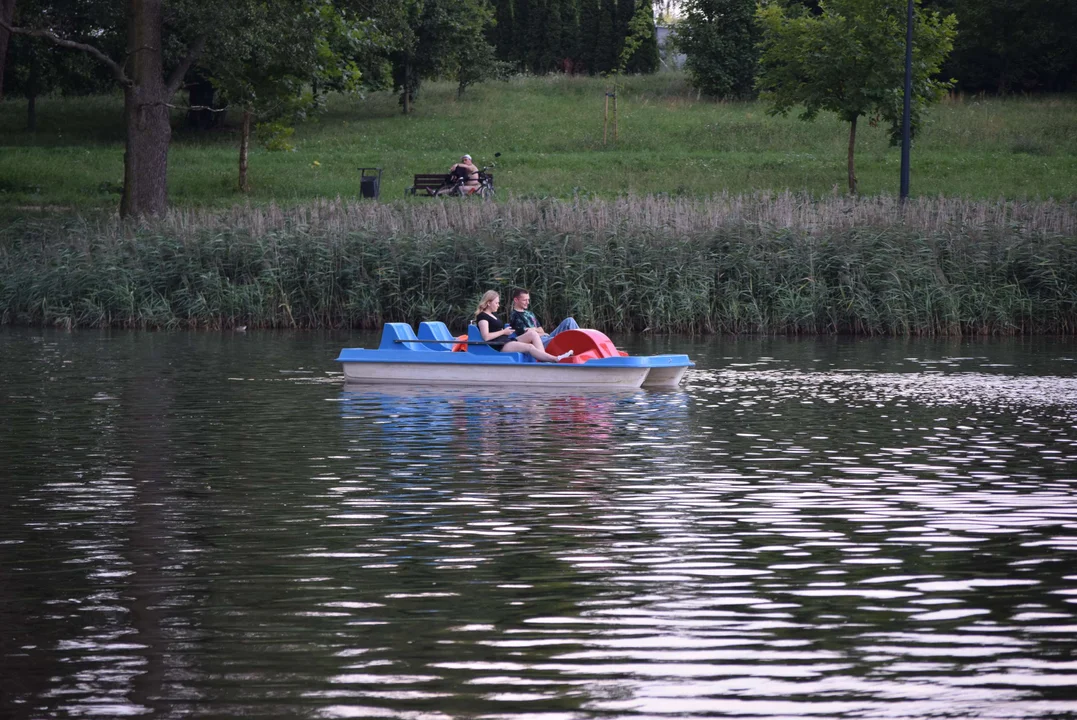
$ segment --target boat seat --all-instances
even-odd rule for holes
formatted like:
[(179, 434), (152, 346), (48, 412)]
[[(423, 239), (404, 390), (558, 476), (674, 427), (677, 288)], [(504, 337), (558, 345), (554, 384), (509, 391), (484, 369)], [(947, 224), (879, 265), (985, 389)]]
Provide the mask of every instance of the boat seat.
[[(381, 339), (378, 350), (396, 350), (431, 351), (422, 342), (413, 342), (418, 340), (412, 327), (406, 323), (386, 323), (383, 328)], [(414, 341), (412, 342), (397, 342), (399, 341)]]
[[(531, 356), (516, 352), (500, 352), (487, 345), (478, 344), (480, 345), (469, 345), (467, 349), (469, 353), (480, 355), (494, 355), (512, 358), (517, 362), (535, 362)], [(475, 325), (468, 325), (468, 342), (473, 342), (482, 343), (483, 339), (479, 328)]]
[(452, 336), (445, 323), (438, 321), (425, 321), (420, 323), (418, 333), (418, 339), (423, 340), (432, 340), (437, 342), (425, 343), (420, 343), (421, 346), (433, 351), (443, 352), (448, 352), (452, 350), (453, 345), (457, 342), (456, 338)]
[[(500, 352), (486, 345), (469, 345), (467, 352), (480, 355), (500, 355)], [(479, 328), (475, 325), (469, 325), (467, 329), (468, 333), (468, 342), (484, 342)]]

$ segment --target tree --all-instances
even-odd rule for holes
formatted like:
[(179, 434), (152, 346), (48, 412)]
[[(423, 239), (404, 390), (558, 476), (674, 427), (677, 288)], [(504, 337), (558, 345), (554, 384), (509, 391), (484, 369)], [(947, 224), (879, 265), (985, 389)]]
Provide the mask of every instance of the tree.
[(439, 77), (460, 66), (460, 58), (484, 56), (484, 50), (475, 46), (488, 45), (486, 31), (493, 21), (493, 10), (487, 0), (404, 0), (400, 20), (393, 32), (394, 51), (390, 55), (395, 86), (400, 93), (400, 104), (405, 115), (410, 113), (423, 79)]
[(562, 0), (545, 0), (545, 16), (541, 23), (536, 23), (537, 28), (536, 37), (538, 41), (534, 50), (535, 66), (539, 73), (549, 73), (560, 69), (562, 61), (566, 55), (562, 43), (563, 28), (562, 7)]
[(676, 27), (676, 45), (686, 56), (685, 65), (691, 84), (706, 95), (722, 98), (744, 98), (752, 95), (758, 67), (758, 50), (759, 32), (755, 14), (756, 0), (687, 0), (683, 7), (684, 15)]
[(637, 73), (656, 72), (659, 63), (658, 56), (657, 31), (654, 26), (655, 3), (665, 8), (671, 0), (492, 0), (497, 25), (487, 34), (496, 49), (497, 57), (538, 74), (553, 72), (575, 73), (585, 71), (593, 75), (617, 70), (623, 49), (633, 31), (632, 23), (637, 16), (647, 18), (650, 28), (622, 71)]
[[(204, 56), (204, 65), (216, 68), (216, 80), (229, 86), (236, 99), (248, 108), (271, 106), (283, 96), (297, 97), (302, 86), (343, 87), (356, 62), (346, 58), (350, 41), (365, 34), (362, 23), (341, 28), (343, 12), (333, 0), (278, 0), (272, 4), (259, 0), (117, 0), (20, 0), (21, 25), (6, 25), (13, 33), (46, 40), (59, 47), (88, 54), (109, 69), (113, 79), (124, 91), (125, 150), (123, 195), (120, 211), (123, 216), (157, 215), (167, 211), (167, 160), (171, 137), (170, 114), (173, 98), (196, 59)], [(393, 9), (404, 0), (339, 0), (339, 6), (352, 8), (352, 16), (373, 4)], [(35, 12), (22, 14), (25, 6), (32, 6)], [(332, 46), (343, 41), (344, 50)]]
[[(69, 96), (101, 92), (112, 85), (110, 77), (101, 64), (84, 62), (82, 54), (30, 37), (19, 35), (11, 38), (8, 46), (0, 88), (3, 92), (21, 95), (27, 100), (27, 129), (33, 131), (36, 127), (37, 97), (57, 91)], [(74, 32), (80, 23), (88, 23), (88, 18), (79, 15), (73, 7), (67, 6), (61, 17), (49, 16), (49, 24), (55, 31), (68, 35)], [(46, 8), (39, 0), (21, 0), (18, 10), (26, 16), (42, 13)]]
[[(902, 0), (826, 0), (820, 3), (823, 12), (816, 17), (800, 6), (762, 5), (756, 14), (762, 29), (759, 87), (763, 99), (771, 104), (770, 114), (786, 115), (793, 107), (802, 106), (801, 120), (813, 120), (820, 111), (831, 111), (850, 124), (848, 151), (848, 181), (850, 193), (857, 193), (854, 157), (858, 118), (865, 116), (889, 123), (892, 143), (899, 141), (903, 104), (906, 1)], [(935, 78), (954, 41), (956, 18), (922, 11), (915, 0), (912, 112), (913, 129), (918, 127), (923, 108), (940, 99), (952, 83)]]
[(9, 29), (12, 25), (14, 20), (15, 4), (15, 0), (0, 0), (0, 99), (3, 98), (4, 79), (8, 47), (11, 35)]
[(495, 22), (488, 34), (488, 38), (495, 48), (499, 58), (510, 61), (517, 62), (515, 36), (515, 10), (513, 0), (494, 0), (494, 18)]
[(495, 48), (487, 43), (471, 43), (461, 47), (455, 55), (457, 87), (457, 99), (461, 99), (467, 87), (490, 79), (505, 79), (511, 71), (512, 64), (497, 59)]
[[(182, 82), (184, 74), (205, 47), (208, 29), (216, 19), (218, 27), (226, 27), (218, 18), (209, 17), (227, 4), (206, 2), (198, 22), (183, 23), (185, 16), (168, 17), (180, 24), (169, 36), (170, 45), (179, 49), (179, 57), (166, 74), (165, 39), (166, 15), (162, 0), (127, 0), (125, 14), (121, 3), (92, 0), (81, 0), (82, 10), (100, 9), (82, 41), (57, 34), (47, 12), (26, 26), (6, 26), (13, 33), (46, 39), (57, 46), (86, 53), (105, 65), (124, 91), (125, 150), (124, 159), (124, 186), (120, 212), (125, 216), (162, 214), (167, 208), (167, 157), (171, 134), (169, 119), (170, 101)], [(122, 62), (110, 55), (108, 49), (111, 41), (123, 37), (125, 50)], [(61, 10), (72, 2), (57, 2), (46, 8), (59, 16)], [(192, 0), (184, 8), (199, 4)]]
[(581, 11), (580, 4), (574, 0), (565, 0), (562, 5), (561, 14), (561, 46), (562, 54), (559, 60), (559, 69), (568, 74), (575, 74), (581, 70), (576, 66), (581, 62), (579, 51), (581, 40)]
[(377, 35), (370, 23), (348, 17), (327, 0), (277, 0), (271, 4), (253, 8), (244, 21), (244, 42), (229, 43), (208, 53), (204, 68), (214, 86), (221, 90), (229, 105), (241, 113), (239, 156), (239, 189), (246, 193), (250, 188), (247, 173), (252, 120), (266, 121), (284, 117), (301, 118), (317, 106), (327, 87), (344, 92), (358, 91), (362, 75), (355, 58), (365, 43)]
[(580, 38), (576, 53), (576, 59), (583, 69), (593, 75), (597, 73), (598, 59), (598, 45), (597, 40), (602, 17), (600, 0), (579, 0), (579, 14)]
[(593, 64), (589, 71), (593, 74), (608, 73), (617, 69), (619, 52), (621, 44), (616, 25), (616, 0), (598, 0), (597, 30), (593, 36), (595, 45), (593, 60)]
[(943, 70), (956, 78), (957, 89), (972, 92), (986, 91), (999, 93), (1048, 91), (1061, 92), (1077, 88), (1077, 4), (1071, 0), (925, 0), (925, 6), (957, 16), (960, 27), (951, 56)]
[(634, 45), (625, 62), (625, 72), (639, 74), (651, 74), (657, 71), (660, 61), (656, 27), (654, 17), (654, 8), (652, 0), (639, 0), (634, 13), (627, 24), (625, 44), (633, 43)]
[(52, 45), (44, 44), (23, 36), (15, 36), (9, 43), (5, 81), (6, 93), (22, 95), (27, 101), (26, 127), (29, 132), (36, 131), (37, 107), (37, 98), (53, 91), (81, 93), (100, 88), (100, 84), (95, 85), (92, 73), (86, 73), (86, 63), (77, 63), (74, 54)]

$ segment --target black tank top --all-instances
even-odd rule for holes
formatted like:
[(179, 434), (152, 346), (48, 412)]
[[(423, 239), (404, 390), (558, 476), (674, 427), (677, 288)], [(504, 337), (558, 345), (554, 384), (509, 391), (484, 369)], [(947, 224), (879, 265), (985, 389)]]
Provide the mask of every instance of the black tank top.
[[(482, 312), (476, 318), (476, 324), (481, 320), (486, 320), (488, 323), (488, 328), (489, 332), (497, 332), (504, 329), (504, 324), (496, 317), (490, 313)], [(489, 346), (500, 352), (504, 346), (508, 341), (507, 337), (503, 336), (489, 342)]]

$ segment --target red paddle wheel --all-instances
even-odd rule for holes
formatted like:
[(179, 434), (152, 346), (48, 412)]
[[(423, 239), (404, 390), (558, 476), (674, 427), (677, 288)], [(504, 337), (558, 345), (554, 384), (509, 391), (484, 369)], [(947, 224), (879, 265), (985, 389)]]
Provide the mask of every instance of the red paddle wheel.
[(588, 329), (565, 330), (554, 337), (546, 347), (546, 351), (553, 355), (559, 355), (570, 350), (574, 352), (573, 356), (559, 362), (574, 364), (584, 363), (591, 359), (628, 356), (629, 354), (618, 350), (606, 335), (596, 330)]

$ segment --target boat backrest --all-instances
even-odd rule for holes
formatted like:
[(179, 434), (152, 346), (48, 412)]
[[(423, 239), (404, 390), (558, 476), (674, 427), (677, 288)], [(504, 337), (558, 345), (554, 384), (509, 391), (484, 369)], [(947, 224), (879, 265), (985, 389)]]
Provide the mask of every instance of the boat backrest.
[(418, 334), (418, 339), (423, 340), (432, 340), (438, 342), (424, 343), (419, 344), (428, 349), (435, 351), (451, 351), (456, 339), (452, 336), (445, 323), (438, 321), (425, 321), (420, 323)]
[[(492, 348), (487, 345), (478, 344), (480, 345), (468, 345), (468, 353), (480, 355), (500, 355), (499, 351)], [(475, 325), (469, 325), (467, 329), (468, 331), (468, 343), (482, 343), (483, 340), (480, 329)]]
[(414, 341), (418, 340), (412, 327), (406, 323), (385, 323), (378, 350), (402, 350), (425, 351), (429, 350), (423, 343), (415, 342), (396, 342), (400, 341)]

